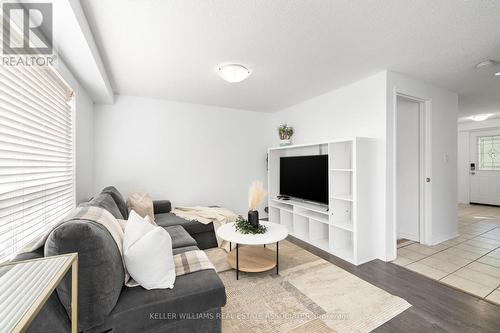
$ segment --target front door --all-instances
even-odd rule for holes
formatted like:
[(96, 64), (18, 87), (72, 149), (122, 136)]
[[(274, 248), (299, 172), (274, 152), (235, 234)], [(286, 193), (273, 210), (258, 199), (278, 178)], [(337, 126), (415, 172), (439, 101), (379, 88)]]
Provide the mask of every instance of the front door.
[(471, 132), (470, 141), (470, 202), (480, 204), (500, 205), (500, 130), (488, 130), (486, 131)]

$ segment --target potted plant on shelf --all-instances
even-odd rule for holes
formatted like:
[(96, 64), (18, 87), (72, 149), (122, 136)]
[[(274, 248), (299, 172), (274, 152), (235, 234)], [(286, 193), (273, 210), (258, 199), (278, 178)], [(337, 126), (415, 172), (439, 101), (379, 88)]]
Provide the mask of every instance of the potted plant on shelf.
[(285, 123), (278, 127), (278, 131), (280, 139), (280, 145), (283, 146), (290, 145), (291, 143), (291, 137), (293, 136), (294, 132), (293, 127), (290, 127)]

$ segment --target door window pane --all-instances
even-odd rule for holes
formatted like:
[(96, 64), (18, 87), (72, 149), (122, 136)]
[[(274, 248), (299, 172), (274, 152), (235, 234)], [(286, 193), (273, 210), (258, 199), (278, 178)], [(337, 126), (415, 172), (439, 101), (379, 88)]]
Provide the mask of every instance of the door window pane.
[(500, 136), (486, 136), (484, 137), (479, 137), (478, 142), (479, 146), (478, 149), (479, 154), (478, 158), (479, 162), (479, 170), (500, 170)]

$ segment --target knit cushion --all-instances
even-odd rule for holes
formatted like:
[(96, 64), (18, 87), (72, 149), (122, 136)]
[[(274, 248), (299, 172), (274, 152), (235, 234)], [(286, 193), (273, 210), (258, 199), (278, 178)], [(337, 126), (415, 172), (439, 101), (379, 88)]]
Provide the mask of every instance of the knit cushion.
[(134, 192), (128, 197), (127, 204), (129, 211), (133, 210), (143, 218), (149, 216), (153, 222), (155, 217), (154, 214), (154, 209), (153, 202), (149, 194), (145, 192)]

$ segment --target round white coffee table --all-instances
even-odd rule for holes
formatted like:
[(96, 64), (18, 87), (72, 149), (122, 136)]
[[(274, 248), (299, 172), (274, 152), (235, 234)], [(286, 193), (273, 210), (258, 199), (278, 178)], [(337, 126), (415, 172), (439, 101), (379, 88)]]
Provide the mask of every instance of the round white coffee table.
[[(286, 227), (275, 223), (267, 222), (259, 222), (268, 228), (264, 234), (243, 234), (235, 230), (234, 223), (225, 224), (217, 230), (217, 236), (224, 240), (230, 242), (230, 251), (227, 259), (232, 268), (236, 269), (236, 276), (239, 280), (239, 271), (250, 272), (261, 272), (269, 270), (275, 267), (277, 275), (279, 271), (279, 242), (288, 237), (288, 231)], [(276, 251), (266, 248), (266, 244), (270, 244), (276, 242)], [(232, 243), (236, 243), (236, 252), (232, 248)], [(255, 247), (255, 245), (263, 245), (263, 247)], [(238, 245), (251, 245), (241, 247)]]

